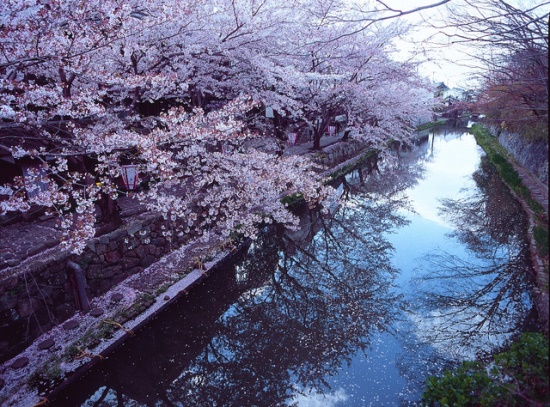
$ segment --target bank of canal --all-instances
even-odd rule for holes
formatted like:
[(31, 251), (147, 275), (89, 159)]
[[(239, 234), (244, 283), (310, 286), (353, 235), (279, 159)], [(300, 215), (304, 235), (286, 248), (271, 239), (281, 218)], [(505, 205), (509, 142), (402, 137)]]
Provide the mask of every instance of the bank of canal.
[(52, 401), (50, 405), (184, 405), (258, 405), (389, 406), (418, 403), (425, 378), (461, 360), (493, 352), (522, 331), (536, 329), (536, 312), (531, 296), (533, 282), (529, 259), (525, 217), (469, 133), (443, 130), (413, 150), (402, 154), (399, 161), (384, 165), (380, 174), (351, 173), (345, 181), (343, 206), (330, 218), (311, 213), (304, 214), (303, 230), (285, 235), (271, 230), (251, 246), (244, 258), (218, 271), (170, 307), (125, 344)]

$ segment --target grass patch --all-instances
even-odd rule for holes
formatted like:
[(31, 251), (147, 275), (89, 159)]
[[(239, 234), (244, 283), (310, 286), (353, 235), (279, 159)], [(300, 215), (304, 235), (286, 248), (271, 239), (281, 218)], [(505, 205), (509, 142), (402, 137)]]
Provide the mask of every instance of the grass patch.
[(534, 229), (534, 237), (537, 244), (537, 248), (540, 256), (544, 257), (548, 256), (549, 252), (549, 239), (548, 230), (538, 224)]

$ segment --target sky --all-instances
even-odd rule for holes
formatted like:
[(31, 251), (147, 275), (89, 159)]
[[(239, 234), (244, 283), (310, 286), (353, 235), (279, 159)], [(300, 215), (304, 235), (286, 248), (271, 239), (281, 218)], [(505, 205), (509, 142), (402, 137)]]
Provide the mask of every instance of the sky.
[[(417, 60), (425, 61), (417, 68), (420, 74), (435, 82), (443, 82), (451, 88), (457, 87), (465, 89), (475, 87), (476, 83), (471, 77), (473, 73), (472, 69), (466, 66), (468, 62), (460, 47), (456, 45), (436, 46), (435, 42), (448, 42), (446, 38), (439, 34), (437, 30), (428, 26), (425, 22), (432, 23), (445, 18), (446, 9), (444, 5), (438, 7), (424, 10), (407, 16), (402, 19), (406, 22), (415, 25), (420, 24), (420, 27), (412, 27), (409, 34), (397, 41), (400, 52), (398, 58), (406, 60), (412, 56)], [(398, 0), (390, 0), (385, 2), (388, 6), (403, 10), (434, 4), (440, 0), (415, 0), (412, 6), (410, 1)]]
[[(473, 48), (464, 45), (450, 44), (448, 38), (438, 33), (436, 29), (429, 27), (429, 24), (423, 24), (419, 27), (411, 30), (409, 35), (397, 41), (400, 51), (398, 58), (408, 59), (412, 54), (418, 59), (428, 59), (418, 67), (419, 73), (435, 82), (443, 82), (451, 88), (456, 87), (465, 89), (475, 88), (478, 83), (472, 76), (476, 72), (470, 67), (477, 64), (465, 55), (464, 51), (471, 51)], [(401, 19), (412, 24), (418, 24), (423, 22), (434, 23), (445, 20), (446, 12), (446, 5), (428, 9), (408, 15)], [(440, 2), (442, 0), (385, 0), (384, 3), (390, 7), (404, 11)], [(546, 4), (540, 9), (540, 13), (550, 12), (550, 2), (541, 0), (508, 0), (507, 2), (521, 9)], [(462, 0), (452, 0), (447, 4), (454, 5), (461, 4)], [(434, 42), (444, 43), (446, 46), (435, 46)]]

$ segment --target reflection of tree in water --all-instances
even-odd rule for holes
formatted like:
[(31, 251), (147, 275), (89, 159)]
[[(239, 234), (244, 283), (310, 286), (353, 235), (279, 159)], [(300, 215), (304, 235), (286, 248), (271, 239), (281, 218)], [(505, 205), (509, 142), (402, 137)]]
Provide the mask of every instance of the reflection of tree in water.
[(395, 271), (390, 265), (391, 246), (383, 236), (406, 221), (396, 212), (407, 204), (402, 190), (419, 177), (407, 175), (404, 164), (383, 175), (349, 177), (347, 200), (330, 220), (312, 212), (305, 214), (301, 232), (283, 234), (269, 232), (264, 234), (250, 247), (247, 257), (235, 266), (215, 273), (186, 297), (153, 321), (131, 341), (102, 363), (99, 371), (74, 385), (72, 393), (60, 397), (64, 405), (130, 405), (133, 399), (142, 405), (283, 405), (292, 403), (292, 395), (300, 391), (320, 393), (330, 390), (325, 380), (358, 353), (369, 347), (373, 332), (385, 330), (392, 324), (402, 305), (401, 298), (390, 291)]
[(485, 155), (481, 160), (481, 168), (472, 175), (480, 192), (476, 195), (459, 200), (444, 200), (441, 213), (456, 225), (455, 236), (477, 255), (487, 258), (497, 255), (500, 250), (508, 251), (512, 255), (521, 252), (526, 246), (525, 236), (526, 222), (525, 215), (521, 207), (510, 195), (507, 189)]
[(175, 382), (170, 391), (172, 400), (184, 400), (191, 405), (279, 405), (289, 402), (289, 397), (297, 391), (315, 389), (319, 391), (328, 390), (327, 377), (335, 373), (342, 364), (348, 363), (357, 352), (367, 350), (373, 330), (384, 330), (397, 314), (400, 299), (389, 290), (395, 271), (390, 265), (391, 246), (381, 234), (405, 222), (394, 212), (403, 202), (397, 199), (374, 202), (352, 195), (343, 207), (330, 219), (318, 217), (314, 228), (322, 228), (308, 245), (288, 236), (270, 237), (268, 244), (280, 248), (277, 269), (270, 277), (267, 283), (242, 295), (237, 303), (218, 322), (218, 332), (201, 354)]
[(457, 228), (452, 235), (465, 245), (471, 255), (469, 259), (447, 253), (432, 253), (426, 260), (426, 269), (431, 270), (419, 284), (426, 287), (419, 296), (420, 301), (419, 308), (430, 310), (431, 320), (419, 324), (431, 332), (426, 333), (430, 341), (440, 344), (459, 353), (465, 350), (480, 353), (494, 351), (513, 335), (521, 331), (527, 317), (534, 309), (530, 296), (531, 286), (530, 263), (527, 243), (525, 239), (526, 223), (520, 207), (509, 194), (487, 159), (483, 157), (480, 169), (473, 174), (479, 190), (465, 198), (444, 201), (440, 212), (453, 222)]

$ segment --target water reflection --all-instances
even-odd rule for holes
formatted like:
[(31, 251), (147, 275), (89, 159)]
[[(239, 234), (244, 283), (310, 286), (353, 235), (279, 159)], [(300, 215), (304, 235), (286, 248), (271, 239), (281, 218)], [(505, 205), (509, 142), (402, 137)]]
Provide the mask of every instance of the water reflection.
[(524, 330), (534, 309), (530, 293), (532, 282), (528, 243), (525, 239), (526, 221), (520, 206), (510, 195), (486, 157), (482, 157), (480, 166), (472, 175), (478, 189), (471, 189), (468, 195), (457, 199), (443, 199), (440, 213), (454, 225), (455, 229), (448, 236), (459, 241), (466, 252), (451, 253), (440, 250), (430, 253), (422, 264), (422, 268), (429, 271), (417, 282), (421, 289), (418, 298), (417, 315), (430, 316), (418, 322), (425, 333), (424, 339), (440, 349), (445, 349), (444, 355), (455, 357), (479, 357), (495, 351), (509, 340), (512, 335)]
[[(55, 405), (117, 406), (164, 405), (278, 406), (317, 402), (321, 405), (392, 405), (417, 403), (426, 375), (437, 373), (450, 360), (489, 351), (521, 329), (532, 309), (524, 235), (525, 219), (485, 159), (480, 162), (477, 148), (470, 136), (454, 133), (436, 137), (410, 151), (400, 151), (399, 160), (386, 160), (379, 174), (360, 169), (341, 181), (346, 201), (331, 217), (305, 211), (299, 232), (266, 231), (235, 264), (225, 266), (151, 323), (125, 345), (51, 404)], [(432, 204), (442, 197), (439, 215)], [(458, 193), (473, 172), (465, 193)]]
[(391, 290), (396, 271), (391, 265), (392, 248), (383, 234), (407, 222), (396, 211), (407, 203), (396, 193), (389, 193), (384, 200), (372, 201), (361, 195), (362, 186), (351, 179), (347, 185), (355, 191), (333, 217), (324, 217), (317, 213), (306, 213), (307, 224), (297, 233), (266, 233), (252, 245), (247, 256), (232, 269), (221, 271), (230, 277), (212, 279), (171, 311), (168, 318), (161, 317), (102, 365), (99, 371), (90, 374), (57, 401), (63, 405), (219, 405), (290, 405), (297, 396), (329, 391), (327, 379), (359, 352), (365, 352), (371, 344), (371, 333), (386, 330), (401, 311), (401, 296)]

